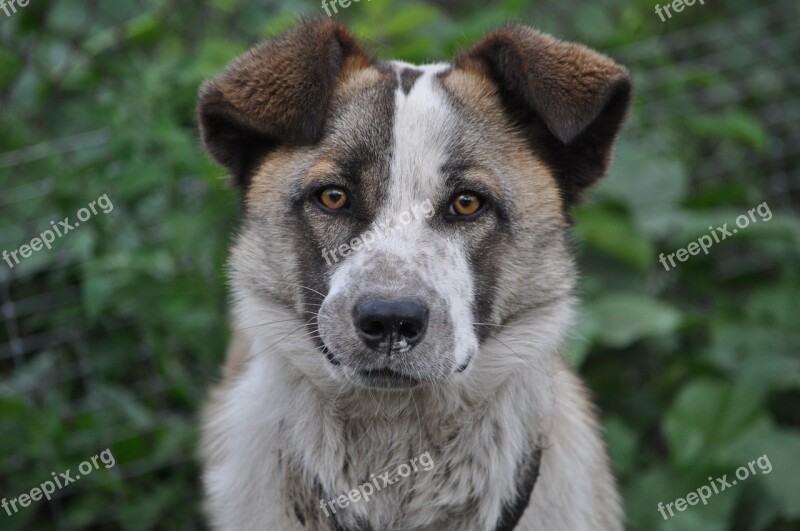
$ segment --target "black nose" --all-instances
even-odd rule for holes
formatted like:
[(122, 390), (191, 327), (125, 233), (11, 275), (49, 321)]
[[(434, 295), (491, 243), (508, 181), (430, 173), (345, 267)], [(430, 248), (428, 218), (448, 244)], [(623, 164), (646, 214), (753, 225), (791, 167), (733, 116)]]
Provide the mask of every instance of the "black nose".
[(377, 348), (383, 343), (388, 342), (393, 344), (405, 341), (410, 347), (421, 341), (425, 333), (428, 317), (428, 310), (416, 301), (405, 299), (392, 300), (370, 299), (364, 299), (355, 307), (353, 316), (357, 332), (367, 346), (371, 348)]

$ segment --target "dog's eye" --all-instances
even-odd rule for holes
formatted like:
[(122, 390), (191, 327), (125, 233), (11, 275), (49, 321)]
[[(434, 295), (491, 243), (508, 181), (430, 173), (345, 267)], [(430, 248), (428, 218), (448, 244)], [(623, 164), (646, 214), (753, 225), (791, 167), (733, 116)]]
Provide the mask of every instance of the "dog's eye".
[(454, 198), (451, 206), (452, 214), (463, 217), (471, 216), (479, 212), (483, 206), (483, 201), (479, 196), (472, 192), (463, 192), (456, 195)]
[(348, 206), (349, 200), (348, 196), (345, 190), (339, 187), (333, 186), (324, 189), (319, 193), (318, 198), (319, 203), (324, 207), (331, 210), (339, 210)]

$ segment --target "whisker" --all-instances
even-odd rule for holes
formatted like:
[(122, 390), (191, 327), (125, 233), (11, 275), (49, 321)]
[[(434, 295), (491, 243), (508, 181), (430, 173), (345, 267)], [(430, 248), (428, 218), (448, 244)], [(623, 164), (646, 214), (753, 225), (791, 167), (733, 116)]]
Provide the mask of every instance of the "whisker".
[(298, 331), (305, 327), (309, 324), (311, 320), (310, 320), (296, 328), (295, 329), (269, 345), (256, 354), (248, 357), (246, 361), (250, 361), (256, 357), (262, 354), (268, 350), (273, 346), (283, 341)]
[(275, 324), (283, 323), (292, 321), (297, 320), (297, 317), (294, 317), (286, 319), (261, 323), (244, 327), (232, 329), (232, 331), (240, 331), (258, 327), (263, 326), (267, 326)]
[(297, 283), (282, 281), (260, 281), (263, 282), (273, 284), (279, 284), (290, 285), (301, 288), (306, 289), (316, 294), (320, 295), (324, 299), (326, 295), (310, 287)]

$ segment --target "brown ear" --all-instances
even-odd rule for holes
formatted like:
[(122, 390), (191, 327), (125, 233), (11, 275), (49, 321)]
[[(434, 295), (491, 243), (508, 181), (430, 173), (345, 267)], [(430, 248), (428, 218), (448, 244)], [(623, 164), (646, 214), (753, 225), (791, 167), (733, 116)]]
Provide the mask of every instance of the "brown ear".
[(631, 81), (627, 70), (610, 59), (581, 45), (563, 42), (525, 26), (511, 25), (493, 33), (457, 58), (456, 66), (491, 78), (498, 87), (509, 118), (526, 132), (534, 149), (555, 169), (565, 197), (565, 205), (569, 206), (576, 201), (581, 190), (602, 176), (608, 168), (612, 144), (626, 113), (631, 94)]
[(198, 110), (202, 137), (207, 150), (217, 162), (227, 168), (237, 185), (247, 185), (251, 172), (268, 151), (282, 144), (308, 144), (316, 142), (322, 135), (329, 104), (337, 83), (348, 70), (367, 67), (371, 61), (344, 27), (332, 21), (314, 20), (299, 26), (284, 36), (264, 42), (234, 60), (220, 76), (203, 84), (200, 90)]

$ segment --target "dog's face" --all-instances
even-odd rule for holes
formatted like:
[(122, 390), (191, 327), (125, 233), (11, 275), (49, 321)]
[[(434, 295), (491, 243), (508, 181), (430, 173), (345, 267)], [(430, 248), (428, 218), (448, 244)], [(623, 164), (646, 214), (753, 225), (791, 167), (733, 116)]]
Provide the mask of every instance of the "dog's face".
[(221, 77), (203, 86), (199, 108), (204, 139), (211, 153), (228, 168), (245, 195), (245, 220), (231, 260), (237, 296), (263, 308), (278, 302), (301, 318), (317, 348), (296, 363), (323, 366), (336, 380), (372, 387), (410, 387), (425, 382), (441, 382), (467, 370), (493, 328), (530, 309), (543, 309), (570, 296), (575, 277), (566, 237), (566, 213), (582, 189), (605, 173), (614, 137), (625, 113), (631, 87), (625, 70), (607, 58), (577, 45), (565, 44), (521, 26), (498, 31), (449, 64), (419, 67), (397, 62), (372, 62), (344, 29), (332, 22), (311, 22), (282, 38), (264, 43), (233, 63)]

